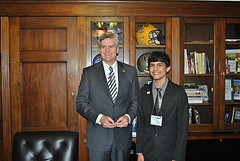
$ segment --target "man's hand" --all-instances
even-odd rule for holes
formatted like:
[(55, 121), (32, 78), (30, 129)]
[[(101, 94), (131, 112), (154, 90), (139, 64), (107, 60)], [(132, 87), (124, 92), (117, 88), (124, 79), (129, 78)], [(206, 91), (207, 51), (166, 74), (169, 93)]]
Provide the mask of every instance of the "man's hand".
[(123, 127), (127, 127), (129, 123), (129, 120), (128, 116), (125, 115), (121, 117), (116, 121), (115, 125), (116, 123), (116, 126), (122, 128)]
[(137, 161), (144, 161), (144, 157), (143, 154), (138, 154), (138, 156)]
[(112, 119), (111, 118), (111, 117), (106, 116), (102, 116), (102, 118), (100, 120), (101, 125), (105, 128), (115, 128), (116, 126), (116, 125)]

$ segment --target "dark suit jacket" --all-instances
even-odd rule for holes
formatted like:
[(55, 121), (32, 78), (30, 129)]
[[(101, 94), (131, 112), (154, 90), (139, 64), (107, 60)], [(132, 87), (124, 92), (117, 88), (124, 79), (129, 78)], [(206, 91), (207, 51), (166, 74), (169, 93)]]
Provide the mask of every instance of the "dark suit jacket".
[(115, 122), (120, 117), (126, 114), (130, 116), (132, 121), (136, 115), (137, 105), (137, 97), (139, 89), (139, 86), (136, 69), (129, 65), (119, 62), (118, 63), (118, 79), (119, 85), (118, 94), (115, 103), (113, 103), (109, 89), (104, 71), (102, 62), (101, 62), (84, 69), (80, 84), (76, 101), (77, 112), (87, 119), (87, 147), (92, 150), (99, 151), (103, 151), (110, 150), (114, 139), (115, 145), (117, 150), (122, 150), (127, 148), (131, 146), (131, 131), (132, 127), (130, 123), (126, 128), (121, 128), (107, 129), (102, 127), (101, 125), (95, 124), (97, 117), (100, 113), (107, 116), (111, 117)]
[(185, 155), (187, 139), (188, 127), (188, 102), (186, 94), (184, 89), (180, 86), (175, 84), (169, 80), (166, 90), (164, 94), (161, 107), (163, 111), (163, 121), (161, 127), (157, 126), (150, 125), (150, 117), (153, 107), (152, 83), (146, 86), (141, 89), (138, 98), (137, 121), (136, 129), (137, 131), (137, 153), (143, 153), (145, 161), (152, 161), (155, 159), (158, 161), (170, 161), (174, 160), (179, 161), (185, 161)]

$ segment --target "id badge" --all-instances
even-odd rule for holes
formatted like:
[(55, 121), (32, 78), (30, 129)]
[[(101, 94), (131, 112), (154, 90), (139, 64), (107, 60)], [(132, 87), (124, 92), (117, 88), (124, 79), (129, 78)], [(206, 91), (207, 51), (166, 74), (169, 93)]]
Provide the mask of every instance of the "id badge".
[(151, 115), (151, 119), (150, 124), (153, 125), (158, 126), (162, 126), (162, 116)]

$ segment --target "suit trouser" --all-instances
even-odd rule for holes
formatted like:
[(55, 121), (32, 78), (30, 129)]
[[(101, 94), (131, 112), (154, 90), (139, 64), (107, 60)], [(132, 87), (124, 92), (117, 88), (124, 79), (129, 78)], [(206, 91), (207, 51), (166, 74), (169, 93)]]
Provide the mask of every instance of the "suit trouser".
[(111, 149), (110, 149), (107, 151), (95, 151), (91, 149), (87, 149), (89, 150), (89, 157), (90, 161), (129, 161), (130, 155), (130, 153), (131, 147), (126, 147), (126, 149), (122, 150), (116, 150), (115, 145), (115, 143), (113, 129), (110, 129), (109, 133), (108, 134), (108, 138), (111, 138), (108, 140), (111, 140)]
[(129, 161), (130, 153), (130, 148), (126, 150), (119, 151), (114, 148), (113, 148), (109, 151), (97, 151), (89, 150), (89, 155), (90, 161)]

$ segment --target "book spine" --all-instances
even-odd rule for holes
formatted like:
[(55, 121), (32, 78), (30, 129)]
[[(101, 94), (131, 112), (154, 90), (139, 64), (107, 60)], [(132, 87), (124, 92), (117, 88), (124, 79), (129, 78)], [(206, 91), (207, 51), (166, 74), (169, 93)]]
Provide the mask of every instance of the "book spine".
[(211, 74), (211, 70), (209, 57), (208, 56), (206, 57), (207, 67), (208, 73)]
[(188, 58), (187, 49), (184, 49), (184, 74), (189, 74), (188, 60)]
[(199, 64), (198, 62), (199, 66), (199, 74), (203, 74), (202, 69), (202, 53), (198, 53), (198, 58)]

